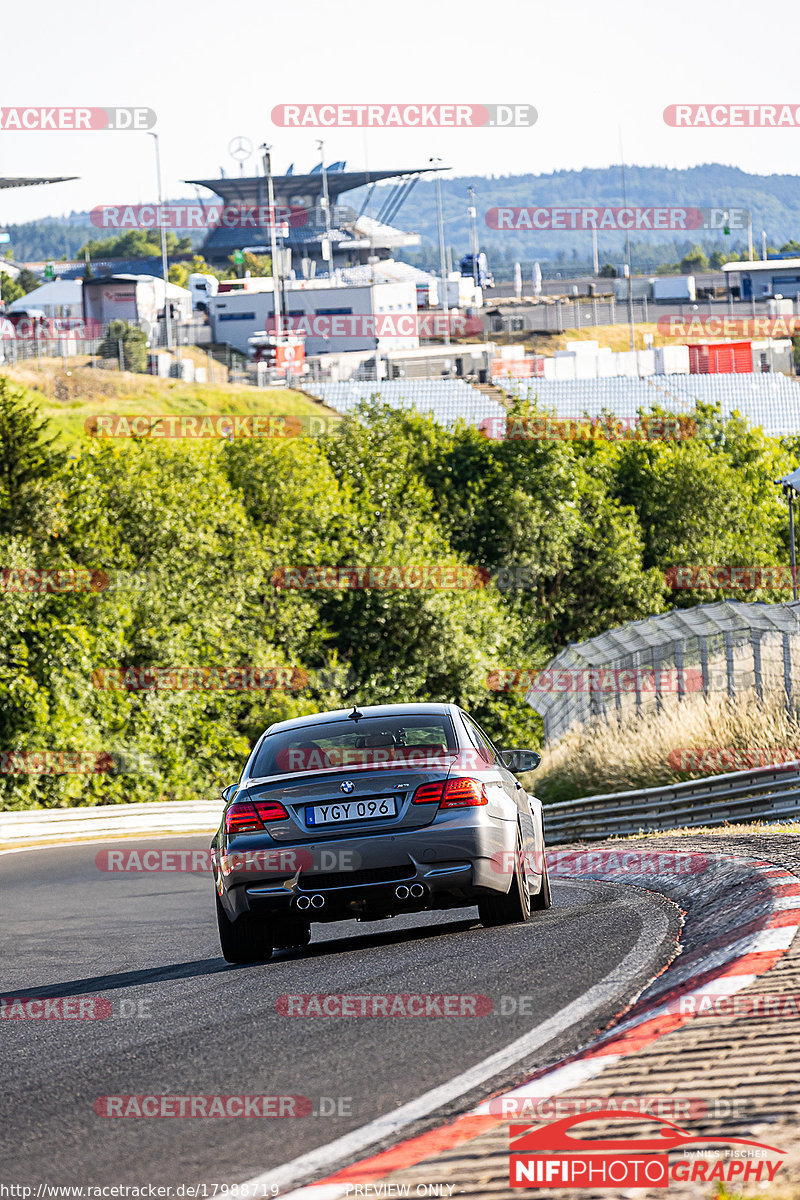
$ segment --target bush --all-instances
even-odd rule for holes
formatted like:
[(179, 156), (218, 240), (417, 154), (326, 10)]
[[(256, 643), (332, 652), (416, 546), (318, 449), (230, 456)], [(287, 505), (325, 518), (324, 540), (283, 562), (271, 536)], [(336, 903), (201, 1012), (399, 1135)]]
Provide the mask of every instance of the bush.
[(121, 369), (141, 373), (147, 369), (147, 338), (143, 331), (125, 321), (115, 320), (110, 323), (105, 336), (99, 348), (99, 353), (102, 358), (120, 360), (120, 343), (122, 350)]

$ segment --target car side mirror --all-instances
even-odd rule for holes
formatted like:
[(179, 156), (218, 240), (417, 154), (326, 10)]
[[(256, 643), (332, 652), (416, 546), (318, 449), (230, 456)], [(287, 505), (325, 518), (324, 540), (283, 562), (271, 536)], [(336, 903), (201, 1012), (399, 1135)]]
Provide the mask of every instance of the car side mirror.
[(509, 750), (501, 752), (502, 759), (508, 769), (514, 773), (522, 773), (536, 769), (540, 765), (541, 757), (538, 753), (528, 750)]
[(238, 786), (238, 783), (233, 783), (221, 789), (221, 795), (224, 802), (227, 803), (231, 796), (236, 790)]

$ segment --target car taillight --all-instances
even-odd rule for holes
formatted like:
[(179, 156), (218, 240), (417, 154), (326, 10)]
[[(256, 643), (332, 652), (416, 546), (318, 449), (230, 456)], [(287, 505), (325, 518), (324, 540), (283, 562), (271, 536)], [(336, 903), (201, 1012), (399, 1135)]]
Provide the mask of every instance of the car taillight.
[(440, 804), (441, 809), (480, 806), (488, 803), (488, 798), (484, 784), (477, 780), (469, 778), (455, 778), (447, 781), (444, 791), (444, 796)]
[(227, 832), (233, 834), (242, 832), (263, 830), (263, 824), (252, 802), (246, 801), (239, 801), (231, 805), (228, 809), (225, 816), (225, 824)]
[(441, 800), (444, 788), (444, 781), (440, 780), (437, 780), (422, 784), (416, 789), (413, 798), (412, 803), (416, 804), (423, 803), (437, 803)]
[(227, 811), (225, 818), (226, 831), (231, 834), (236, 834), (246, 832), (257, 832), (263, 830), (265, 822), (288, 818), (288, 814), (283, 805), (275, 801), (255, 800), (257, 801), (238, 801), (231, 805)]
[(277, 820), (288, 819), (288, 812), (280, 802), (267, 800), (260, 800), (256, 799), (253, 803), (257, 813), (261, 820), (265, 823)]
[(454, 778), (446, 782), (439, 780), (420, 785), (416, 790), (413, 797), (413, 804), (438, 802), (441, 808), (457, 808), (483, 805), (489, 802), (484, 785), (479, 781), (468, 778)]

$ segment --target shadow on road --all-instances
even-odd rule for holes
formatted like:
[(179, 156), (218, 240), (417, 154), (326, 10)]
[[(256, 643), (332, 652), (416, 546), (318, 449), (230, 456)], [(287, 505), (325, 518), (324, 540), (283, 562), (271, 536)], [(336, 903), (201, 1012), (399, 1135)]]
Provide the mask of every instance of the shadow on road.
[[(76, 996), (105, 991), (111, 991), (157, 983), (208, 976), (222, 972), (249, 970), (262, 966), (268, 969), (271, 963), (235, 966), (226, 963), (221, 956), (145, 969), (99, 975), (23, 989), (10, 988), (5, 995), (23, 999)], [(362, 952), (368, 948), (414, 941), (468, 930), (476, 924), (475, 919), (449, 922), (370, 934), (335, 938), (312, 945), (301, 950), (276, 952), (274, 962), (320, 957), (351, 952)]]

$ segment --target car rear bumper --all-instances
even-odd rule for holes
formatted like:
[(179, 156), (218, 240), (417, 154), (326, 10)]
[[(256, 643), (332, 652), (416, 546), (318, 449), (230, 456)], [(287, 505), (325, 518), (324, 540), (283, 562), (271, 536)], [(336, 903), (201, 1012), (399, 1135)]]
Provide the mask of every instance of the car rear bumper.
[[(305, 920), (331, 920), (360, 915), (369, 909), (385, 911), (412, 911), (416, 908), (468, 905), (488, 891), (507, 892), (511, 881), (509, 854), (515, 847), (516, 823), (476, 810), (455, 811), (418, 830), (388, 832), (287, 846), (259, 836), (240, 837), (231, 842), (225, 855), (215, 854), (215, 879), (222, 902), (232, 919), (248, 909), (295, 915)], [(422, 889), (422, 896), (397, 898), (396, 888), (410, 888)], [(306, 904), (305, 899), (322, 897), (323, 903)]]

